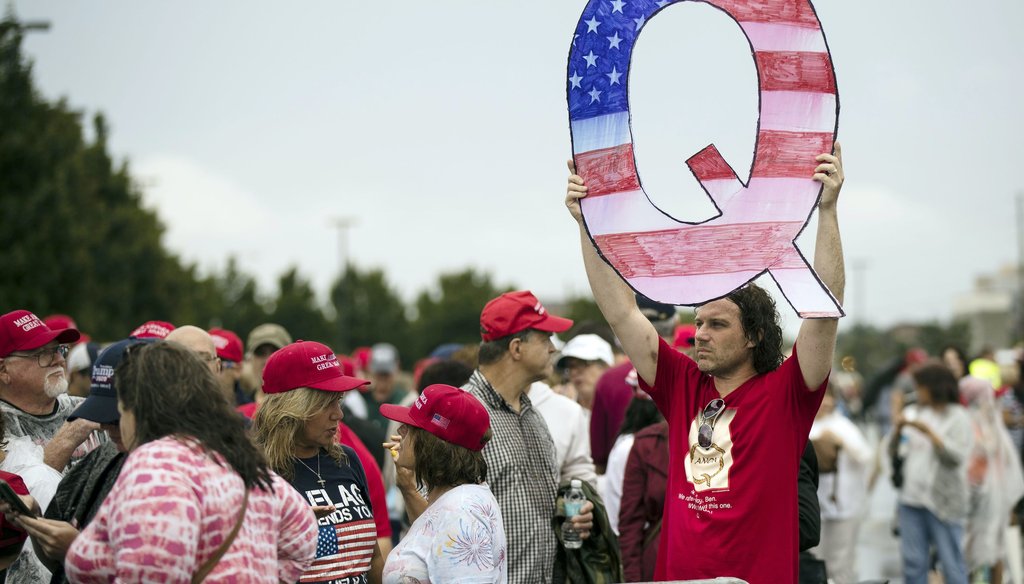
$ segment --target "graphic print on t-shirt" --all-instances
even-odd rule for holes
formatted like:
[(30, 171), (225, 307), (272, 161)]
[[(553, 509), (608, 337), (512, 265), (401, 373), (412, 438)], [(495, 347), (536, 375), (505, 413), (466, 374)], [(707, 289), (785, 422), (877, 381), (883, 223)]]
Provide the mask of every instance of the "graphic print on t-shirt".
[[(376, 529), (365, 485), (365, 477), (354, 452), (346, 448), (349, 464), (338, 465), (326, 455), (320, 455), (318, 464), (317, 458), (303, 459), (307, 467), (297, 464), (295, 486), (311, 506), (335, 506), (335, 512), (318, 519), (319, 529), (316, 557), (313, 563), (300, 578), (301, 583), (335, 584), (367, 584), (365, 573), (369, 570), (376, 543)], [(322, 489), (319, 484), (319, 477), (308, 471), (308, 468), (322, 469), (322, 475), (327, 483)]]
[(700, 423), (700, 415), (696, 416), (691, 422), (688, 440), (690, 447), (684, 462), (687, 480), (693, 485), (696, 492), (730, 489), (729, 478), (733, 463), (732, 451), (733, 441), (731, 433), (731, 425), (736, 413), (736, 409), (726, 409), (718, 417), (713, 426), (712, 442), (709, 448), (702, 448), (698, 442), (698, 434)]

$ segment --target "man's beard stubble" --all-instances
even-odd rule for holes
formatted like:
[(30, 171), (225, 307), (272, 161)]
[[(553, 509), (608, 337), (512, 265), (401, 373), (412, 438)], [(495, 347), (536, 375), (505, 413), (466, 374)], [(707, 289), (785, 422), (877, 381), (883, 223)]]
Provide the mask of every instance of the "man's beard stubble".
[(69, 383), (65, 374), (63, 374), (63, 369), (58, 367), (58, 369), (61, 369), (61, 373), (58, 377), (55, 371), (47, 375), (45, 379), (43, 388), (46, 395), (52, 399), (55, 399), (59, 396), (66, 393), (68, 388)]

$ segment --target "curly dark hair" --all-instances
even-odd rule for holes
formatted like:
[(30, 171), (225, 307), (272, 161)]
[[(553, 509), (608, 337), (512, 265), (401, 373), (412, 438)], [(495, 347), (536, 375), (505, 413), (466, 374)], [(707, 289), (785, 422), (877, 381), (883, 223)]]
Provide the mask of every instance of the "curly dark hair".
[(124, 409), (133, 412), (135, 419), (135, 446), (170, 436), (196, 440), (205, 452), (218, 454), (243, 480), (247, 488), (260, 488), (265, 491), (272, 491), (271, 471), (263, 455), (249, 439), (239, 416), (229, 404), (212, 372), (195, 354), (177, 343), (159, 342), (153, 344), (130, 346), (116, 372), (118, 397)]
[(725, 297), (739, 308), (742, 326), (747, 339), (755, 344), (752, 350), (753, 365), (758, 375), (777, 369), (783, 361), (783, 334), (775, 301), (764, 289), (753, 283), (748, 284), (734, 291)]
[[(481, 451), (475, 451), (447, 442), (420, 428), (409, 425), (408, 437), (412, 437), (413, 454), (415, 459), (414, 470), (418, 487), (429, 490), (435, 487), (453, 487), (465, 484), (481, 484), (486, 480), (487, 465)], [(483, 436), (482, 442), (487, 443), (493, 434), (489, 428)]]

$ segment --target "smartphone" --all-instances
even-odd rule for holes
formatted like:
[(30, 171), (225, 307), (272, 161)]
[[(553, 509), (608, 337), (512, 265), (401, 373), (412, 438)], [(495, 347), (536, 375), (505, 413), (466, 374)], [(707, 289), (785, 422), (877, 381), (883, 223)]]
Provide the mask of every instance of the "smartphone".
[(19, 496), (7, 482), (0, 480), (0, 500), (7, 503), (20, 513), (34, 518), (38, 516), (24, 504), (23, 500)]

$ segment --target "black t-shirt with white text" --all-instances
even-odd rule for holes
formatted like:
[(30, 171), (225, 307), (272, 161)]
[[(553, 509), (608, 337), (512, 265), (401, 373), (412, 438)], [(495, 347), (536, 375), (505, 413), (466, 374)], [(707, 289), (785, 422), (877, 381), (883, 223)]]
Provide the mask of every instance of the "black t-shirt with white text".
[(339, 464), (322, 450), (314, 457), (296, 460), (292, 484), (306, 499), (311, 506), (333, 506), (337, 509), (329, 515), (319, 519), (319, 535), (315, 561), (299, 580), (303, 583), (341, 584), (367, 584), (366, 575), (370, 567), (376, 542), (376, 530), (364, 470), (355, 452), (347, 446), (343, 446), (347, 459)]

